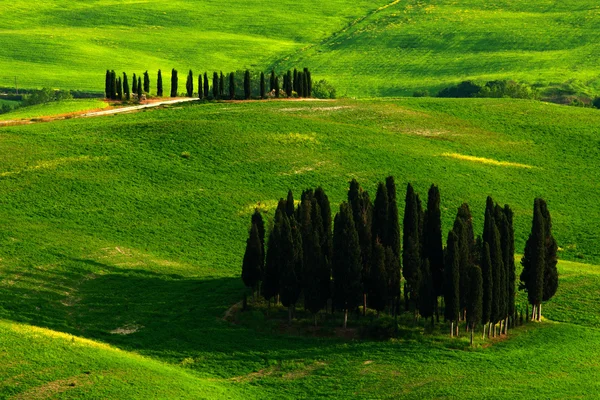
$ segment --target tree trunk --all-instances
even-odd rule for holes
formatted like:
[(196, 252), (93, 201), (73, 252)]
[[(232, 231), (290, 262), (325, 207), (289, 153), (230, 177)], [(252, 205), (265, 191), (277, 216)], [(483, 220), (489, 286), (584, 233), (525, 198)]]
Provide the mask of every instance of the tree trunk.
[(532, 308), (531, 321), (535, 321), (536, 313), (536, 306), (534, 305), (532, 305)]
[(367, 302), (367, 294), (365, 293), (363, 293), (363, 316), (366, 316)]
[(488, 324), (483, 324), (483, 331), (482, 340), (486, 339), (485, 338), (486, 326)]
[(542, 306), (541, 302), (538, 306), (538, 321), (541, 321), (542, 313)]
[(450, 329), (451, 338), (453, 337), (454, 331), (454, 322), (451, 322), (451, 331)]
[(348, 309), (346, 309), (344, 310), (344, 314), (343, 329), (345, 330), (347, 327), (348, 311)]
[(501, 336), (503, 332), (503, 326), (504, 320), (501, 320), (500, 323), (499, 332), (499, 336)]
[(474, 336), (473, 332), (473, 328), (472, 327), (470, 334), (470, 346), (473, 347), (473, 336)]
[(456, 337), (459, 337), (459, 322), (457, 318), (456, 325)]

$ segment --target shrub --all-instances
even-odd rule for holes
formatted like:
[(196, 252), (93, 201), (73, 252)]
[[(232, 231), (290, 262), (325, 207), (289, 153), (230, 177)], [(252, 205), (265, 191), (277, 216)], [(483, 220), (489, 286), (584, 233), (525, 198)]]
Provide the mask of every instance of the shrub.
[(320, 80), (313, 85), (312, 92), (312, 96), (319, 99), (335, 99), (337, 95), (336, 90), (330, 83), (325, 80)]
[(73, 97), (70, 91), (56, 91), (52, 89), (48, 88), (42, 88), (44, 89), (34, 91), (30, 94), (25, 97), (23, 104), (27, 106), (48, 103), (54, 101), (58, 101), (72, 99)]

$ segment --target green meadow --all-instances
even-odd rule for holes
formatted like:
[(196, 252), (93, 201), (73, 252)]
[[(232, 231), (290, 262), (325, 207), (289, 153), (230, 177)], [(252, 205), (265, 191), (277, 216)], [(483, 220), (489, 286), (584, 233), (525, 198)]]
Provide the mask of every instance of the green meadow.
[[(532, 101), (496, 99), (403, 99), (319, 101), (313, 102), (196, 103), (124, 115), (5, 127), (0, 130), (0, 391), (1, 397), (128, 398), (471, 398), (592, 397), (598, 390), (600, 335), (597, 313), (600, 265), (598, 195), (600, 172), (592, 167), (599, 156), (598, 111)], [(395, 175), (401, 198), (409, 181), (424, 198), (431, 182), (439, 185), (442, 196), (442, 216), (446, 235), (462, 201), (470, 204), (477, 233), (482, 231), (485, 200), (488, 195), (515, 210), (516, 250), (521, 253), (531, 225), (533, 198), (543, 196), (548, 202), (560, 251), (560, 286), (557, 295), (543, 307), (547, 322), (527, 324), (511, 332), (507, 341), (480, 341), (470, 350), (467, 336), (456, 339), (415, 328), (390, 341), (348, 340), (270, 329), (259, 313), (246, 316), (247, 324), (232, 324), (223, 317), (242, 297), (241, 264), (251, 214), (258, 205), (271, 219), (278, 199), (290, 189), (298, 196), (304, 188), (322, 185), (335, 209), (346, 196), (348, 183), (354, 177), (370, 192), (388, 175)]]
[(39, 118), (48, 118), (91, 110), (102, 109), (108, 107), (107, 103), (101, 100), (95, 99), (79, 99), (77, 100), (69, 100), (57, 101), (20, 108), (5, 114), (0, 114), (0, 121), (5, 120), (17, 120)]

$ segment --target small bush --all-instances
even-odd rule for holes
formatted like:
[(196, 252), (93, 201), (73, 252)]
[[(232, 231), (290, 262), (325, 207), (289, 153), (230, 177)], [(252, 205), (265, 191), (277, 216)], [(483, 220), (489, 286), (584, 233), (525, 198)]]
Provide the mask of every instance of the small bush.
[(329, 83), (325, 80), (320, 80), (313, 85), (312, 92), (313, 97), (320, 99), (335, 99), (337, 96), (336, 89)]

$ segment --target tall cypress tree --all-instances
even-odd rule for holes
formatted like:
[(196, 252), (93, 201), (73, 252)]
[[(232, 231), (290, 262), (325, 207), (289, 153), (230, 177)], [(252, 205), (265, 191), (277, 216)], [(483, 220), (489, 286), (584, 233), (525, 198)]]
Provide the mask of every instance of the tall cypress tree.
[(444, 316), (447, 321), (456, 322), (458, 325), (458, 320), (460, 312), (459, 285), (459, 259), (458, 238), (454, 232), (450, 230), (448, 237), (447, 246), (446, 263), (444, 271), (445, 275), (444, 284), (444, 297), (445, 309)]
[(437, 296), (443, 295), (444, 265), (441, 222), (440, 199), (440, 193), (437, 186), (432, 185), (428, 193), (428, 201), (424, 219), (423, 244), (423, 253), (425, 258), (429, 259), (432, 275)]
[(385, 267), (387, 279), (387, 293), (393, 315), (397, 315), (398, 311), (397, 308), (399, 304), (400, 296), (401, 269), (399, 259), (393, 251), (391, 247), (385, 247)]
[(372, 228), (372, 236), (374, 241), (384, 244), (387, 238), (389, 203), (386, 185), (380, 182), (378, 185), (374, 206)]
[(235, 73), (233, 72), (231, 72), (229, 76), (229, 96), (231, 100), (234, 100), (235, 98), (235, 91), (236, 93), (235, 84)]
[(158, 97), (162, 97), (163, 95), (163, 83), (161, 70), (159, 68), (158, 72), (157, 81), (157, 95)]
[(298, 83), (298, 72), (296, 68), (294, 68), (293, 75), (293, 90), (298, 94), (299, 94)]
[(317, 313), (321, 310), (326, 307), (329, 288), (329, 271), (324, 273), (325, 267), (325, 259), (320, 246), (321, 240), (320, 236), (322, 232), (322, 224), (320, 212), (318, 204), (315, 199), (307, 199), (302, 202), (303, 217), (302, 222), (303, 236), (302, 240), (304, 248), (304, 297), (305, 307), (314, 315), (315, 327)]
[(225, 94), (225, 78), (223, 73), (221, 70), (219, 78), (219, 97), (222, 98)]
[(144, 76), (144, 84), (143, 88), (144, 92), (149, 93), (150, 93), (150, 80), (149, 76), (148, 71), (145, 71)]
[(260, 77), (260, 98), (263, 99), (265, 98), (265, 79), (264, 72), (261, 72)]
[(369, 300), (370, 307), (376, 310), (379, 316), (379, 312), (386, 310), (385, 309), (388, 297), (388, 279), (385, 267), (385, 262), (386, 260), (384, 247), (379, 242), (374, 245), (373, 252), (373, 261), (371, 270)]
[(109, 80), (110, 99), (112, 100), (116, 100), (117, 98), (117, 85), (116, 74), (114, 70), (111, 70)]
[(259, 235), (258, 228), (255, 224), (252, 224), (249, 237), (247, 241), (245, 254), (244, 256), (242, 268), (242, 279), (247, 287), (252, 288), (253, 296), (258, 284), (262, 277), (261, 276), (263, 269), (264, 256), (262, 251), (262, 247)]
[(111, 75), (109, 70), (107, 68), (106, 72), (105, 81), (105, 97), (106, 99), (110, 99), (111, 89), (110, 90)]
[(270, 92), (273, 92), (275, 89), (275, 77), (276, 79), (274, 68), (271, 72), (270, 79)]
[(323, 227), (323, 234), (321, 237), (321, 246), (326, 262), (326, 267), (331, 271), (331, 267), (333, 252), (332, 221), (332, 216), (330, 204), (328, 197), (322, 187), (315, 188), (314, 197), (318, 204), (321, 215), (321, 219)]
[(513, 217), (513, 213), (511, 209), (508, 205), (504, 205), (504, 213), (506, 217), (506, 221), (507, 225), (505, 231), (507, 234), (506, 243), (505, 268), (507, 272), (508, 287), (507, 292), (507, 310), (509, 315), (512, 316), (515, 314), (515, 286), (516, 278), (515, 253)]
[(396, 257), (400, 258), (400, 233), (398, 209), (396, 196), (396, 186), (393, 176), (386, 177), (386, 188), (388, 199), (388, 213), (385, 245), (392, 249)]
[(304, 73), (302, 72), (298, 72), (298, 96), (302, 98), (305, 97), (304, 90)]
[(407, 189), (405, 200), (405, 210), (403, 224), (403, 245), (402, 260), (403, 268), (402, 272), (406, 282), (405, 294), (407, 293), (412, 303), (416, 306), (419, 295), (422, 263), (421, 260), (421, 241), (419, 229), (420, 221), (420, 217), (418, 207), (417, 197), (411, 184), (409, 182)]
[(219, 83), (219, 76), (217, 72), (213, 72), (212, 86), (213, 98), (217, 100), (220, 96), (219, 90), (220, 92)]
[(483, 241), (483, 248), (481, 252), (482, 256), (481, 260), (482, 278), (483, 291), (482, 302), (482, 317), (481, 321), (484, 325), (492, 321), (492, 306), (493, 288), (492, 265), (489, 243)]
[(464, 203), (459, 207), (456, 218), (460, 218), (465, 226), (466, 232), (466, 239), (468, 243), (469, 249), (469, 264), (474, 265), (478, 263), (476, 246), (473, 225), (472, 219), (472, 215), (468, 203)]
[(286, 200), (286, 213), (290, 218), (294, 215), (295, 207), (295, 203), (292, 190), (290, 189), (288, 192)]
[(251, 88), (250, 71), (246, 69), (244, 76), (244, 98), (248, 101), (251, 97)]
[(133, 76), (132, 91), (135, 94), (139, 93), (138, 92), (138, 82), (136, 74), (134, 72)]
[(288, 308), (289, 323), (291, 321), (293, 311), (299, 295), (300, 287), (296, 268), (298, 261), (297, 236), (294, 229), (295, 221), (291, 221), (287, 216), (283, 216), (281, 227), (281, 250), (280, 289), (281, 301), (284, 306)]
[(121, 78), (117, 78), (116, 88), (117, 94), (116, 96), (118, 100), (122, 100), (123, 96), (123, 92)]
[(311, 73), (308, 69), (306, 75), (307, 87), (307, 91), (308, 91), (306, 95), (308, 98), (312, 97), (312, 86), (313, 86)]
[(292, 97), (293, 88), (292, 73), (289, 69), (287, 72), (287, 83), (286, 92), (288, 97)]
[(420, 282), (419, 295), (420, 300), (418, 306), (419, 314), (424, 318), (431, 318), (431, 324), (434, 325), (434, 314), (435, 306), (434, 301), (436, 297), (430, 269), (429, 261), (426, 258), (422, 264), (420, 274), (421, 278)]
[(335, 217), (333, 241), (333, 261), (332, 266), (334, 289), (334, 300), (338, 308), (344, 310), (344, 320), (343, 327), (346, 328), (347, 322), (348, 311), (357, 307), (360, 301), (361, 287), (361, 269), (360, 250), (358, 236), (352, 216), (352, 212), (350, 206), (345, 202), (341, 204), (339, 213)]
[[(265, 254), (265, 237), (266, 233), (264, 221), (261, 213), (257, 207), (252, 215), (251, 220), (252, 224), (257, 226), (258, 233), (261, 245), (261, 250), (264, 258)], [(264, 261), (260, 265), (264, 265)]]
[(193, 97), (193, 73), (190, 69), (187, 77), (186, 86), (187, 97)]
[(554, 296), (558, 288), (558, 276), (557, 265), (558, 261), (557, 254), (558, 248), (557, 243), (552, 234), (552, 223), (550, 214), (547, 207), (547, 203), (542, 199), (540, 199), (540, 209), (544, 220), (545, 232), (544, 236), (545, 250), (544, 260), (545, 259), (543, 291), (543, 296), (542, 301), (548, 301)]
[(309, 89), (308, 74), (308, 69), (306, 68), (304, 68), (303, 77), (303, 97), (307, 97), (306, 98), (310, 97)]
[(268, 300), (277, 297), (280, 293), (280, 281), (282, 260), (283, 256), (282, 239), (282, 232), (281, 232), (283, 220), (285, 215), (281, 210), (277, 210), (275, 216), (273, 229), (271, 231), (269, 235), (268, 246), (266, 254), (266, 259), (262, 291), (263, 296)]
[(130, 99), (130, 88), (127, 75), (126, 73), (123, 73), (123, 89), (125, 97), (125, 100), (129, 101)]
[(178, 74), (177, 70), (173, 69), (172, 68), (171, 87), (171, 97), (177, 97), (178, 95)]
[(492, 277), (493, 281), (492, 292), (492, 301), (491, 322), (497, 323), (504, 319), (505, 315), (504, 311), (505, 307), (505, 299), (504, 295), (506, 286), (506, 282), (503, 278), (503, 270), (504, 270), (500, 235), (499, 231), (495, 223), (493, 223), (492, 236), (490, 246), (490, 254), (492, 265)]
[(364, 192), (355, 178), (350, 183), (350, 188), (348, 194), (348, 201), (352, 211), (355, 224), (359, 239), (361, 253), (363, 294), (363, 314), (366, 314), (366, 297), (370, 290), (369, 285), (371, 274), (371, 261), (373, 241), (371, 232), (372, 218), (372, 206), (368, 192)]
[(467, 229), (461, 217), (457, 216), (454, 223), (453, 230), (457, 236), (458, 240), (459, 273), (459, 278), (460, 282), (459, 284), (460, 302), (461, 318), (467, 307), (467, 297), (466, 295), (469, 289), (468, 272), (471, 266), (470, 261), (469, 246)]
[(280, 97), (280, 92), (279, 77), (276, 76), (275, 79), (275, 84), (274, 88), (275, 92), (275, 97), (278, 98)]
[(476, 327), (482, 319), (483, 284), (482, 272), (480, 268), (472, 264), (468, 271), (468, 279), (469, 283), (467, 295), (467, 323), (471, 330), (471, 346), (473, 343), (473, 334)]
[(137, 92), (138, 97), (138, 101), (140, 101), (142, 100), (143, 90), (142, 84), (141, 77), (138, 77)]
[(204, 97), (203, 88), (203, 84), (202, 75), (203, 74), (199, 73), (198, 78), (198, 97), (201, 101)]
[(204, 84), (203, 90), (204, 94), (204, 98), (208, 100), (209, 98), (209, 80), (207, 72), (205, 72), (203, 76), (203, 86)]

